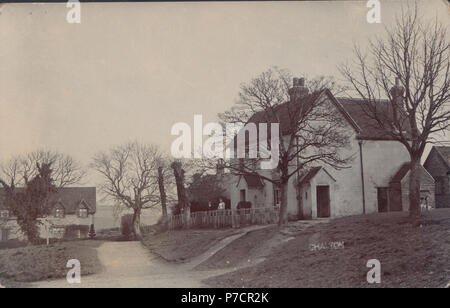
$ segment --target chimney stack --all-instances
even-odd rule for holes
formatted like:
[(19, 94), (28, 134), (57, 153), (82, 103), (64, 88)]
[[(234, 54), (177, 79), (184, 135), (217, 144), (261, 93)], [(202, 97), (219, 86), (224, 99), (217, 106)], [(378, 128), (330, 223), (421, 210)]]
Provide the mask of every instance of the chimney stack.
[(300, 78), (294, 77), (293, 80), (293, 86), (290, 90), (289, 88), (290, 102), (294, 102), (298, 99), (309, 94), (309, 90), (308, 89), (305, 85), (305, 80), (304, 78)]
[(404, 88), (401, 84), (400, 82), (400, 78), (398, 77), (396, 77), (395, 80), (395, 85), (391, 88), (390, 93), (393, 98), (394, 99), (401, 98), (404, 92)]
[(219, 176), (223, 176), (224, 174), (225, 163), (224, 163), (223, 159), (219, 159), (216, 166), (216, 175)]
[(395, 81), (395, 85), (391, 88), (390, 93), (391, 94), (394, 108), (393, 109), (394, 114), (397, 114), (397, 110), (401, 110), (405, 108), (404, 103), (403, 94), (405, 89), (404, 88), (401, 84), (400, 79), (399, 77), (396, 77)]

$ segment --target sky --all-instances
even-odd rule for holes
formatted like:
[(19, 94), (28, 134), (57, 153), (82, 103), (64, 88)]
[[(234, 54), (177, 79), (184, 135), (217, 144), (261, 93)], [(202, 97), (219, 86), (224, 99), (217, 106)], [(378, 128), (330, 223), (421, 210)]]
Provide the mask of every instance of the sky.
[[(169, 153), (171, 143), (177, 137), (170, 134), (171, 126), (180, 121), (192, 125), (194, 114), (202, 114), (204, 122), (217, 121), (216, 114), (230, 108), (236, 101), (240, 85), (272, 66), (286, 68), (298, 76), (312, 77), (322, 75), (340, 77), (337, 65), (352, 58), (352, 49), (355, 42), (365, 47), (368, 39), (383, 34), (384, 28), (392, 22), (403, 1), (381, 1), (381, 24), (368, 24), (366, 1), (307, 2), (131, 3), (81, 3), (81, 24), (69, 24), (66, 20), (68, 10), (65, 3), (49, 4), (4, 4), (0, 6), (0, 162), (13, 156), (40, 148), (55, 150), (71, 155), (87, 166), (95, 153), (132, 140), (156, 144)], [(422, 16), (438, 19), (449, 25), (449, 9), (443, 0), (419, 1)], [(98, 178), (90, 174), (86, 184), (95, 185)]]

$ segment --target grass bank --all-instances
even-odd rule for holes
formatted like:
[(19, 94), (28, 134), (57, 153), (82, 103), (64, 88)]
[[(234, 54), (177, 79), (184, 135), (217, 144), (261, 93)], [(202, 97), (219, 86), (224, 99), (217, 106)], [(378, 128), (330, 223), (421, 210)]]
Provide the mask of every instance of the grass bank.
[(81, 264), (81, 271), (82, 275), (88, 275), (100, 272), (102, 267), (97, 256), (96, 247), (100, 246), (103, 241), (93, 240), (85, 240), (81, 241), (76, 241), (55, 243), (48, 246), (44, 245), (30, 246), (0, 250), (0, 284), (9, 287), (25, 286), (27, 282), (33, 282), (42, 280), (64, 278), (69, 270), (66, 266), (68, 260), (73, 259), (78, 259)]
[[(205, 281), (209, 285), (215, 287), (445, 287), (450, 281), (450, 209), (437, 209), (426, 214), (419, 220), (412, 220), (407, 217), (407, 213), (387, 213), (348, 217), (335, 219), (328, 223), (314, 225), (296, 233), (296, 223), (292, 223), (286, 227), (276, 232), (263, 231), (250, 233), (225, 248), (216, 256), (221, 264), (226, 256), (230, 257), (230, 267), (237, 257), (241, 259), (252, 258), (251, 253), (271, 239), (284, 235), (288, 241), (279, 245), (261, 262), (254, 266), (243, 268), (221, 276), (211, 278)], [(368, 285), (366, 277), (369, 270), (366, 266), (368, 259), (378, 259), (381, 263), (381, 284)], [(214, 257), (207, 263), (207, 268), (212, 268)]]
[(234, 229), (220, 229), (216, 230), (196, 229), (190, 230), (175, 230), (164, 232), (153, 232), (145, 234), (142, 241), (145, 246), (153, 253), (170, 262), (181, 262), (186, 261), (202, 254), (219, 241), (238, 232)]

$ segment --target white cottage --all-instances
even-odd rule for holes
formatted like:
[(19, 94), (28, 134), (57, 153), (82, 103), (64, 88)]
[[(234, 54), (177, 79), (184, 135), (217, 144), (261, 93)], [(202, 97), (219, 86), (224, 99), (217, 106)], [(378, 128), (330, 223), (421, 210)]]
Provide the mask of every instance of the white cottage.
[[(410, 160), (409, 154), (402, 144), (384, 135), (367, 115), (361, 107), (364, 101), (352, 98), (335, 98), (329, 90), (324, 90), (320, 95), (320, 99), (325, 99), (328, 108), (336, 108), (345, 121), (346, 130), (350, 136), (350, 146), (342, 150), (343, 156), (350, 156), (354, 159), (348, 168), (338, 170), (326, 165), (314, 165), (290, 178), (288, 186), (288, 215), (290, 219), (303, 219), (322, 217), (334, 217), (367, 213), (405, 210), (409, 208), (408, 204), (405, 166)], [(254, 176), (240, 176), (231, 190), (231, 202), (233, 209), (241, 201), (250, 201), (253, 207), (271, 206), (280, 204), (280, 191), (271, 182), (263, 180), (259, 175), (271, 176), (272, 171), (264, 170), (257, 170)], [(434, 189), (429, 187), (434, 185), (434, 181), (424, 169), (423, 176), (428, 181), (428, 190)], [(302, 87), (300, 91), (309, 95), (302, 78), (299, 83), (293, 86)], [(287, 117), (283, 114), (279, 114), (281, 132), (284, 132), (282, 119)], [(280, 113), (286, 112), (287, 108), (278, 108)], [(387, 104), (387, 101), (380, 101), (380, 107)], [(251, 123), (259, 114), (255, 114), (250, 120)], [(430, 206), (434, 207), (432, 198), (429, 199)]]
[[(65, 187), (59, 188), (56, 192), (52, 194), (48, 201), (51, 209), (51, 213), (48, 217), (39, 219), (42, 223), (39, 229), (41, 238), (87, 238), (90, 226), (94, 224), (94, 218), (96, 211), (96, 187)], [(24, 237), (18, 225), (15, 217), (8, 210), (5, 203), (5, 193), (3, 188), (0, 188), (0, 241), (6, 241), (12, 239), (23, 239)], [(24, 188), (16, 188), (17, 193), (23, 192)]]

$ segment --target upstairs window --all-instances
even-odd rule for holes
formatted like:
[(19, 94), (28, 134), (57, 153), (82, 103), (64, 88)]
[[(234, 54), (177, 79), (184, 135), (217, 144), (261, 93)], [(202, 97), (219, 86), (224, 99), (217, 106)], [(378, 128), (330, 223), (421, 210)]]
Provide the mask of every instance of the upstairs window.
[(55, 213), (55, 217), (58, 218), (64, 218), (65, 214), (65, 212), (63, 208), (56, 208)]
[(1, 210), (0, 213), (0, 218), (1, 218), (5, 219), (9, 217), (9, 211), (7, 210)]
[(78, 217), (81, 218), (87, 218), (88, 216), (88, 210), (85, 208), (80, 208), (78, 211)]

